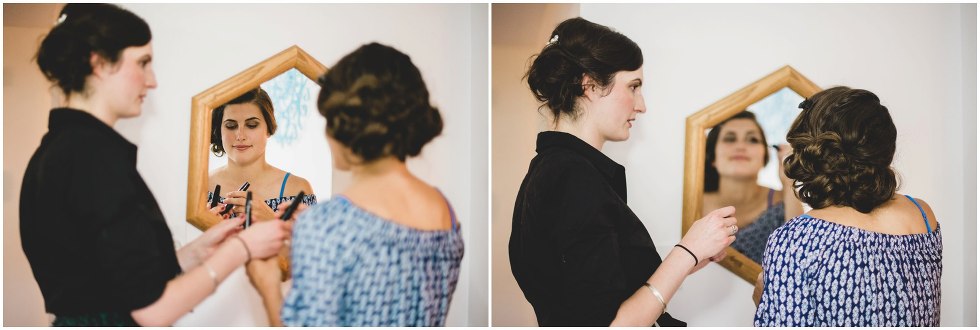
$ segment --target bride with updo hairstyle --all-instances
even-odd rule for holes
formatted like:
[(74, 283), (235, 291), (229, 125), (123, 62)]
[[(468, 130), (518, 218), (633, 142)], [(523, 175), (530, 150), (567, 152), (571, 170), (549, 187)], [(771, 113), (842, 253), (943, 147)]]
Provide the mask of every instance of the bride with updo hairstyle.
[(271, 324), (297, 326), (443, 326), (458, 279), (463, 250), (460, 226), (450, 204), (440, 191), (412, 174), (406, 167), (406, 159), (420, 154), (424, 145), (440, 134), (443, 124), (439, 111), (429, 103), (429, 93), (419, 71), (408, 56), (389, 46), (371, 42), (344, 57), (318, 80), (321, 88), (318, 100), (319, 111), (326, 119), (326, 133), (336, 169), (351, 172), (353, 180), (345, 190), (327, 201), (311, 207), (297, 219), (292, 242), (291, 264), (294, 282), (283, 304), (276, 266), (273, 261), (249, 274), (265, 300)]
[(795, 182), (801, 200), (813, 207), (812, 211), (791, 220), (770, 235), (764, 259), (762, 297), (755, 316), (755, 326), (939, 326), (942, 261), (942, 238), (936, 218), (928, 204), (911, 196), (897, 194), (898, 181), (891, 165), (895, 153), (897, 131), (888, 110), (876, 95), (866, 90), (836, 87), (818, 93), (801, 104), (802, 112), (790, 128), (787, 138), (794, 152), (784, 160), (787, 176)]
[(511, 270), (525, 297), (533, 307), (539, 326), (677, 326), (687, 324), (666, 313), (667, 306), (685, 278), (711, 262), (720, 260), (737, 231), (734, 207), (730, 206), (711, 211), (694, 223), (686, 235), (661, 258), (646, 227), (627, 205), (625, 168), (600, 152), (605, 142), (626, 141), (638, 115), (647, 112), (642, 93), (643, 75), (643, 55), (639, 46), (623, 34), (581, 18), (572, 18), (561, 23), (553, 30), (545, 46), (533, 60), (526, 76), (529, 88), (541, 105), (549, 110), (552, 128), (537, 135), (536, 152), (516, 198), (509, 247)]

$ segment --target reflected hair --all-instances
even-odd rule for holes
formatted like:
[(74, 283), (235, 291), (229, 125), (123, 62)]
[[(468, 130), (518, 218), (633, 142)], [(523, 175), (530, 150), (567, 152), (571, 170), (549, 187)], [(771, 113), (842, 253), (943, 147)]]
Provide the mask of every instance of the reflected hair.
[(742, 111), (714, 126), (709, 132), (707, 137), (705, 153), (704, 176), (704, 192), (716, 192), (719, 188), (720, 175), (713, 164), (716, 159), (716, 146), (723, 126), (731, 120), (740, 119), (748, 119), (752, 121), (759, 130), (764, 149), (763, 166), (767, 165), (769, 160), (769, 146), (766, 139), (765, 133), (758, 121), (754, 113), (747, 111)]
[(71, 92), (84, 92), (86, 79), (93, 71), (91, 63), (91, 54), (96, 54), (111, 64), (117, 63), (124, 49), (130, 47), (147, 45), (152, 38), (149, 26), (143, 19), (129, 11), (113, 4), (83, 4), (69, 3), (61, 9), (58, 22), (42, 40), (35, 57), (40, 70), (47, 80), (55, 84), (68, 97)]
[(576, 104), (579, 97), (584, 96), (583, 78), (588, 77), (595, 82), (597, 88), (604, 89), (611, 86), (616, 73), (622, 71), (633, 71), (639, 69), (643, 63), (642, 51), (636, 43), (624, 35), (605, 26), (578, 17), (562, 21), (549, 36), (550, 40), (540, 53), (532, 57), (530, 67), (524, 76), (535, 98), (542, 103), (539, 109), (546, 107), (550, 110), (556, 124), (562, 115), (575, 119), (579, 113)]
[(784, 160), (785, 173), (799, 190), (797, 194), (802, 201), (817, 209), (833, 206), (851, 207), (863, 213), (868, 213), (893, 197), (898, 187), (897, 177), (891, 167), (896, 147), (897, 131), (887, 108), (881, 104), (879, 98), (870, 91), (840, 86), (821, 91), (808, 99), (810, 103), (793, 123), (787, 135), (787, 141), (793, 146), (793, 153)]
[(243, 104), (249, 103), (254, 104), (259, 108), (266, 123), (267, 132), (270, 136), (274, 134), (277, 128), (277, 124), (272, 100), (265, 90), (260, 87), (253, 89), (214, 109), (212, 115), (211, 128), (210, 149), (213, 154), (218, 157), (223, 156), (226, 152), (223, 148), (223, 143), (221, 135), (221, 130), (224, 110), (228, 105)]
[(439, 110), (430, 104), (428, 90), (420, 72), (407, 55), (394, 48), (377, 43), (371, 43), (362, 46), (342, 58), (325, 74), (317, 80), (321, 88), (317, 101), (319, 112), (326, 118), (326, 132), (328, 136), (348, 148), (365, 163), (389, 156), (393, 156), (404, 162), (407, 157), (419, 155), (422, 147), (442, 132), (443, 123)]

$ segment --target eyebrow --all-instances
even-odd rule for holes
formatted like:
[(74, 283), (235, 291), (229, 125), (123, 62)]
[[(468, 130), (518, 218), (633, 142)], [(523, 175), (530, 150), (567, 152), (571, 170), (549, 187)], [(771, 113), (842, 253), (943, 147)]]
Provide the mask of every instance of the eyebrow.
[(636, 82), (640, 85), (642, 85), (643, 84), (642, 79), (638, 78), (636, 78), (630, 81), (632, 84), (632, 82)]
[(143, 56), (140, 59), (140, 61), (144, 61), (151, 62), (152, 60), (152, 56), (148, 54)]
[[(255, 120), (259, 120), (259, 118), (257, 117), (251, 117), (246, 119), (243, 121)], [(226, 122), (237, 122), (237, 120), (231, 119), (227, 119), (223, 121)]]

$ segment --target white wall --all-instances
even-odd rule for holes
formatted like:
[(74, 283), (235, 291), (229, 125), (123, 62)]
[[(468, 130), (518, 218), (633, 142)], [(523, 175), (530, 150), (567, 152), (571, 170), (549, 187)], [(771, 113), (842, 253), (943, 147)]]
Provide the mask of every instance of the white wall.
[[(787, 63), (822, 87), (845, 85), (874, 91), (889, 108), (898, 129), (898, 148), (894, 165), (901, 178), (900, 191), (929, 201), (944, 231), (944, 261), (941, 326), (976, 326), (976, 165), (976, 4), (827, 4), (716, 4), (680, 5), (676, 4), (620, 5), (582, 4), (580, 11), (583, 18), (613, 27), (637, 42), (644, 51), (645, 96), (649, 112), (637, 119), (629, 142), (607, 144), (603, 152), (627, 168), (629, 204), (646, 225), (660, 251), (666, 251), (680, 239), (685, 118)], [(528, 162), (500, 163), (495, 160), (506, 152), (518, 159), (533, 154), (533, 139), (502, 151), (497, 145), (497, 134), (526, 134), (526, 123), (537, 121), (533, 108), (505, 109), (496, 106), (498, 98), (525, 97), (527, 88), (512, 96), (496, 94), (497, 61), (494, 57), (494, 262), (494, 321), (535, 319), (530, 309), (513, 307), (513, 300), (523, 299), (519, 291), (511, 296), (509, 315), (498, 315), (498, 304), (506, 297), (497, 297), (499, 268), (506, 267), (506, 239), (497, 235), (509, 235), (509, 221), (504, 228), (501, 218), (509, 219), (512, 209), (499, 214), (498, 203), (512, 203), (516, 193), (498, 196), (498, 180), (518, 186)], [(672, 314), (694, 326), (751, 326), (755, 308), (751, 301), (752, 286), (716, 264), (688, 278), (668, 309)], [(515, 123), (516, 131), (510, 131), (498, 118)]]
[[(421, 71), (431, 93), (432, 101), (442, 112), (445, 125), (443, 133), (424, 149), (422, 156), (408, 162), (412, 171), (444, 192), (452, 203), (462, 224), (466, 249), (458, 287), (451, 304), (448, 325), (486, 325), (487, 293), (485, 275), (488, 254), (485, 242), (479, 245), (488, 222), (486, 205), (487, 191), (485, 162), (486, 143), (480, 144), (486, 133), (473, 129), (487, 117), (485, 72), (479, 72), (479, 61), (485, 62), (487, 42), (470, 42), (474, 35), (486, 34), (487, 24), (473, 20), (487, 13), (485, 4), (441, 5), (385, 5), (299, 4), (287, 5), (239, 4), (198, 5), (194, 4), (130, 4), (124, 6), (145, 19), (153, 31), (154, 62), (159, 88), (149, 93), (142, 117), (118, 122), (116, 129), (140, 147), (138, 168), (160, 204), (176, 239), (185, 244), (201, 233), (185, 222), (190, 103), (192, 96), (295, 44), (329, 67), (342, 56), (365, 43), (375, 41), (390, 45), (408, 54)], [(247, 282), (243, 270), (239, 269), (224, 282), (218, 291), (176, 324), (187, 326), (256, 326), (267, 325), (258, 296)], [(24, 170), (9, 174), (5, 163), (4, 180), (19, 183)], [(20, 110), (47, 113), (47, 99), (43, 104)], [(5, 208), (19, 197), (5, 189)], [(5, 147), (23, 139), (5, 134)], [(46, 116), (41, 127), (30, 133), (39, 137), (46, 129)], [(40, 138), (27, 142), (28, 158)], [(17, 120), (8, 118), (9, 110), (4, 112), (6, 130)], [(5, 276), (11, 272), (5, 251)], [(5, 84), (18, 83), (8, 80), (5, 55)], [(17, 232), (5, 231), (5, 246), (10, 235)], [(5, 212), (5, 228), (11, 218)], [(5, 50), (9, 48), (5, 28)], [(321, 201), (330, 196), (322, 191)], [(16, 285), (37, 285), (25, 282)]]

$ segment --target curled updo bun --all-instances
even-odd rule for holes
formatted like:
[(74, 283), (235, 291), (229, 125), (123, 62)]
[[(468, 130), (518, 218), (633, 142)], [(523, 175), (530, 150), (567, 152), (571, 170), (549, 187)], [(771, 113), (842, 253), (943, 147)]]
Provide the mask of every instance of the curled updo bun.
[(318, 99), (319, 112), (326, 118), (326, 130), (328, 135), (348, 148), (366, 163), (387, 156), (394, 156), (403, 161), (408, 157), (419, 155), (423, 146), (441, 133), (443, 123), (439, 111), (429, 103), (429, 93), (419, 71), (408, 56), (391, 47), (375, 43), (362, 46), (344, 57), (318, 80), (321, 89)]
[(611, 84), (616, 73), (620, 71), (633, 71), (639, 69), (643, 63), (642, 53), (638, 45), (627, 37), (605, 26), (593, 23), (582, 18), (572, 18), (560, 23), (551, 34), (550, 40), (540, 53), (534, 57), (531, 65), (525, 76), (528, 84), (535, 98), (550, 109), (556, 124), (562, 114), (574, 119), (577, 115), (576, 100), (584, 94), (582, 84), (584, 75), (590, 77), (596, 84), (598, 88), (606, 88)]
[(816, 209), (832, 206), (845, 206), (854, 208), (863, 213), (868, 213), (893, 197), (898, 185), (896, 176), (891, 166), (896, 148), (897, 131), (887, 108), (880, 104), (879, 98), (869, 91), (844, 87), (835, 87), (816, 94), (801, 105), (804, 109), (791, 127), (787, 135), (787, 141), (792, 145), (793, 153), (784, 160), (785, 171), (788, 177), (794, 180), (801, 200)]
[(84, 92), (86, 77), (93, 72), (90, 60), (91, 53), (97, 54), (110, 63), (116, 63), (124, 49), (128, 47), (147, 45), (151, 39), (151, 32), (146, 22), (135, 14), (112, 4), (72, 4), (65, 5), (59, 15), (59, 21), (43, 40), (36, 54), (36, 60), (41, 71), (48, 80), (56, 84), (66, 96), (73, 92)]

